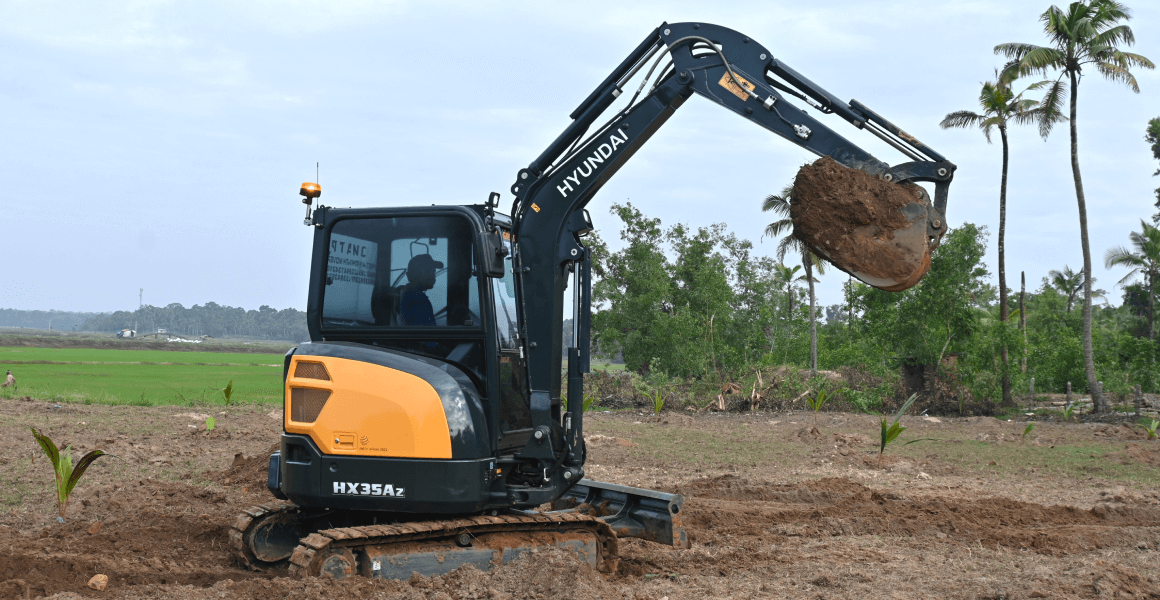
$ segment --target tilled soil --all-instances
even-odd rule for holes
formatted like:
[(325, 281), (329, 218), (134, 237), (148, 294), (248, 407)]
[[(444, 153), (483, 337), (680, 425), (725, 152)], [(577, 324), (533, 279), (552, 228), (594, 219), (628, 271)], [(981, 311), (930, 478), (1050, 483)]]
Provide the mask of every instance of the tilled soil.
[[(694, 547), (684, 551), (631, 539), (621, 541), (621, 567), (614, 576), (600, 575), (562, 550), (542, 550), (483, 574), (469, 566), (444, 576), (403, 581), (299, 579), (243, 570), (226, 551), (226, 534), (233, 517), (245, 507), (272, 500), (264, 488), (266, 456), (280, 429), (280, 413), (267, 406), (230, 407), (212, 432), (203, 431), (203, 415), (189, 408), (73, 406), (52, 409), (39, 402), (0, 401), (0, 483), (7, 489), (0, 512), (0, 598), (327, 598), (671, 598), (1160, 598), (1160, 492), (1122, 480), (1102, 481), (1087, 477), (1010, 476), (950, 463), (930, 451), (927, 458), (889, 453), (879, 469), (873, 442), (864, 434), (873, 418), (831, 414), (815, 424), (798, 414), (725, 418), (676, 415), (653, 420), (630, 414), (604, 414), (588, 419), (591, 478), (682, 493), (687, 498), (682, 515)], [(1100, 462), (1126, 464), (1147, 476), (1160, 469), (1160, 449), (1129, 427), (1044, 424), (1031, 440), (1018, 440), (1017, 426), (994, 420), (912, 420), (906, 436), (948, 438), (968, 430), (979, 448), (1101, 447)], [(116, 458), (101, 458), (78, 487), (64, 523), (56, 522), (48, 465), (26, 428), (32, 424), (55, 439), (86, 448), (109, 446)], [(726, 441), (740, 432), (757, 454), (736, 464), (703, 461), (692, 453), (650, 454), (652, 436)], [(108, 588), (98, 593), (85, 585), (97, 572), (109, 576)]]

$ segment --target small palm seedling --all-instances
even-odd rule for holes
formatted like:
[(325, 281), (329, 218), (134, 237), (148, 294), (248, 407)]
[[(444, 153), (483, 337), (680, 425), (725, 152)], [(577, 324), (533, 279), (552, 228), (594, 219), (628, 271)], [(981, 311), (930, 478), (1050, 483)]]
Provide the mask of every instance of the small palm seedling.
[(1022, 436), (1021, 441), (1026, 439), (1029, 434), (1033, 431), (1034, 427), (1034, 422), (1030, 422), (1026, 427), (1023, 432)]
[(665, 403), (663, 391), (659, 386), (651, 395), (654, 408), (654, 416), (658, 416)]
[[(917, 393), (910, 396), (897, 413), (892, 423), (888, 426), (888, 422), (887, 417), (883, 416), (881, 423), (880, 450), (878, 462), (878, 467), (881, 468), (881, 462), (886, 446), (892, 442), (907, 428), (903, 426), (899, 425), (899, 420), (915, 401), (917, 397)], [(907, 442), (905, 445), (921, 441), (930, 441), (934, 438), (922, 438)]]
[(825, 389), (821, 389), (812, 399), (807, 397), (807, 405), (814, 411), (813, 420), (814, 425), (816, 426), (816, 422), (817, 414), (828, 399), (826, 393)]
[(1160, 427), (1160, 421), (1153, 419), (1149, 426), (1143, 426), (1148, 435), (1148, 439), (1154, 439), (1158, 436), (1156, 432), (1158, 427)]
[(1071, 420), (1073, 416), (1075, 408), (1075, 403), (1069, 404), (1064, 408), (1063, 413), (1064, 421)]
[(232, 393), (233, 383), (231, 379), (226, 387), (221, 390), (225, 399), (226, 405), (230, 405)]
[(106, 453), (100, 450), (93, 450), (80, 459), (74, 467), (71, 458), (71, 445), (66, 447), (62, 452), (58, 451), (57, 447), (51, 439), (31, 428), (33, 434), (40, 446), (52, 463), (54, 468), (56, 483), (58, 511), (59, 517), (63, 520), (67, 510), (69, 497), (72, 491), (89, 466), (98, 458)]
[[(595, 394), (591, 393), (584, 393), (582, 401), (582, 411), (588, 411), (596, 402), (597, 398)], [(561, 397), (563, 405), (563, 410), (569, 410), (569, 400), (567, 394), (561, 392)]]

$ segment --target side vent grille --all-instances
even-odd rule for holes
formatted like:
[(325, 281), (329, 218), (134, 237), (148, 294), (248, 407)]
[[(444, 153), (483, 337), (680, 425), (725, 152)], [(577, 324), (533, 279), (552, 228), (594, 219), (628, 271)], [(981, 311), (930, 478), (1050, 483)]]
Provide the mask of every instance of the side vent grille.
[(299, 361), (295, 370), (294, 377), (299, 378), (307, 378), (328, 381), (332, 381), (324, 365), (318, 362), (313, 362)]
[(305, 388), (291, 388), (291, 420), (300, 423), (312, 423), (316, 421), (321, 411), (331, 395), (331, 391)]

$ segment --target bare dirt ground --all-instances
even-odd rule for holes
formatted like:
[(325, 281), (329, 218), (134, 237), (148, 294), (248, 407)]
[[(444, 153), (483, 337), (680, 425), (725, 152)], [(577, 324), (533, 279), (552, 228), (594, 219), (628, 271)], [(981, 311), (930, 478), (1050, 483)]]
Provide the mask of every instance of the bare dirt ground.
[[(224, 549), (228, 524), (241, 509), (272, 500), (264, 488), (264, 459), (280, 432), (281, 411), (270, 406), (237, 406), (216, 414), (217, 429), (204, 432), (205, 408), (55, 405), (34, 401), (0, 401), (0, 598), (326, 598), (631, 598), (1160, 598), (1160, 445), (1134, 427), (1104, 424), (1040, 423), (1024, 438), (1025, 425), (988, 418), (940, 419), (906, 417), (900, 443), (926, 437), (934, 440), (889, 448), (879, 468), (874, 417), (841, 413), (803, 414), (651, 416), (628, 412), (593, 414), (587, 421), (590, 478), (684, 493), (684, 521), (694, 543), (684, 550), (622, 539), (620, 571), (611, 577), (595, 573), (563, 551), (541, 551), (484, 574), (469, 566), (445, 576), (398, 581), (294, 579), (242, 570)], [(74, 457), (97, 446), (117, 456), (99, 459), (76, 490), (65, 523), (57, 523), (49, 463), (35, 445), (28, 427), (38, 427), (59, 443), (74, 445)], [(98, 593), (85, 584), (97, 572), (109, 576), (108, 588)]]

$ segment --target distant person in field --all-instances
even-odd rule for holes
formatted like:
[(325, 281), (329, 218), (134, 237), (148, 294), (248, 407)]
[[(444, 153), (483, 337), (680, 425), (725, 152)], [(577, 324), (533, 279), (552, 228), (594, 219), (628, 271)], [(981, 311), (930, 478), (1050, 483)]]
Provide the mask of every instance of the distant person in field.
[(8, 369), (5, 381), (0, 387), (13, 387), (13, 389), (16, 389), (16, 379)]
[(400, 311), (402, 326), (436, 326), (432, 303), (426, 294), (426, 290), (432, 289), (435, 284), (437, 270), (443, 268), (443, 263), (436, 261), (428, 254), (421, 254), (411, 258), (408, 265), (407, 272), (408, 283), (404, 287), (401, 298)]

